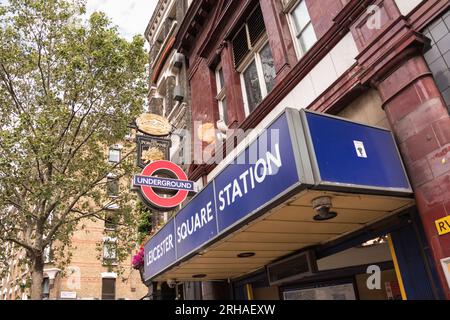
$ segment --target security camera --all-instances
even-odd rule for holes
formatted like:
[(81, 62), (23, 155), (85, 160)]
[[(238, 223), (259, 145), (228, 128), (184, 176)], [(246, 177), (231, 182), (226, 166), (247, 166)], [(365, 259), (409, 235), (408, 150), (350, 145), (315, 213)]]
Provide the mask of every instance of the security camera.
[(176, 280), (172, 279), (168, 279), (167, 282), (168, 287), (172, 289), (175, 288), (176, 284), (177, 284)]
[(333, 218), (337, 216), (337, 213), (331, 211), (332, 205), (331, 197), (325, 196), (321, 197), (319, 197), (313, 200), (312, 201), (312, 206), (314, 210), (318, 213), (314, 216), (314, 220), (319, 221), (328, 220)]

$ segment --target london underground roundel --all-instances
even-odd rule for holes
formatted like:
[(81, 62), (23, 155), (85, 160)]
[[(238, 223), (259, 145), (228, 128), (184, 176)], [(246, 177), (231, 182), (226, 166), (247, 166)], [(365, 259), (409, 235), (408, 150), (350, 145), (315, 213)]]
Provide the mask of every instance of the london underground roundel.
[[(164, 160), (160, 160), (151, 163), (145, 167), (140, 175), (135, 175), (133, 178), (133, 186), (139, 189), (144, 199), (154, 206), (161, 209), (170, 209), (175, 207), (182, 203), (187, 197), (190, 192), (195, 192), (195, 184), (193, 181), (189, 181), (187, 176), (183, 170), (179, 166), (172, 162)], [(165, 197), (157, 193), (158, 190), (176, 190), (176, 192), (173, 196)], [(159, 173), (171, 178), (155, 176)]]

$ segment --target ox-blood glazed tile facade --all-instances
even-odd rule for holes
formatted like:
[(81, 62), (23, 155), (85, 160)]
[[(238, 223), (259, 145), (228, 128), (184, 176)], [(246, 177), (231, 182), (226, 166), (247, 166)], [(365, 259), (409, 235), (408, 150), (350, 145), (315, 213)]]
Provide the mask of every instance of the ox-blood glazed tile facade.
[[(392, 129), (413, 186), (417, 205), (432, 258), (432, 272), (437, 276), (440, 288), (446, 298), (450, 299), (450, 289), (440, 263), (442, 259), (450, 256), (450, 235), (438, 236), (434, 220), (450, 215), (450, 120), (448, 111), (449, 21), (449, 2), (440, 0), (416, 1), (414, 5), (406, 5), (399, 0), (305, 1), (317, 41), (305, 54), (299, 55), (295, 49), (297, 39), (293, 32), (295, 20), (288, 15), (300, 1), (278, 0), (217, 1), (205, 0), (194, 0), (177, 34), (174, 47), (185, 55), (188, 62), (188, 74), (192, 100), (192, 120), (215, 123), (219, 117), (215, 76), (216, 66), (221, 65), (224, 73), (228, 124), (230, 128), (250, 129), (273, 116), (273, 110), (303, 81), (303, 87), (314, 91), (305, 108), (335, 114), (353, 114), (342, 112), (356, 99), (367, 94), (379, 96), (379, 107), (386, 115), (375, 121)], [(241, 74), (245, 66), (235, 65), (233, 58), (233, 39), (255, 6), (260, 6), (263, 14), (266, 38), (271, 50), (276, 85), (262, 100), (252, 113), (246, 114)], [(216, 174), (220, 164), (193, 164), (189, 170), (190, 178), (195, 180)], [(346, 51), (334, 51), (342, 54), (329, 54), (344, 39), (352, 44), (347, 50), (355, 56), (342, 58)], [(333, 76), (324, 73), (323, 79), (314, 73), (318, 66), (327, 66)], [(220, 148), (237, 144), (234, 137), (219, 144)], [(203, 148), (196, 140), (195, 133), (197, 128), (193, 127), (195, 146)]]

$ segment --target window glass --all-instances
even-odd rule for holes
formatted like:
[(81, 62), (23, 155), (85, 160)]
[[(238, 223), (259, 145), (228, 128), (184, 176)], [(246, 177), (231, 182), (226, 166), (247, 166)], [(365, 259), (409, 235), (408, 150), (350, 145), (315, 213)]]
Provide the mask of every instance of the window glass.
[(313, 46), (317, 39), (315, 33), (311, 24), (306, 28), (304, 30), (298, 38), (302, 47), (303, 52), (306, 52)]
[(292, 13), (295, 23), (297, 34), (299, 34), (310, 22), (310, 18), (307, 10), (305, 1), (301, 1), (297, 6)]
[(243, 75), (245, 86), (249, 111), (252, 112), (257, 105), (262, 101), (262, 95), (258, 76), (257, 67), (254, 59), (244, 72)]
[(294, 23), (295, 31), (295, 36), (298, 42), (299, 48), (302, 54), (306, 53), (314, 44), (317, 40), (317, 38), (307, 9), (306, 2), (302, 0), (292, 12), (291, 15)]
[(223, 98), (219, 103), (219, 115), (220, 119), (224, 121), (225, 124), (227, 124), (227, 105), (226, 98)]
[(218, 92), (220, 92), (223, 87), (224, 89), (224, 79), (223, 70), (221, 67), (218, 71)]
[(45, 247), (43, 254), (44, 263), (50, 263), (52, 260), (52, 254), (51, 245), (47, 245), (49, 246)]
[(117, 225), (117, 223), (118, 217), (116, 213), (112, 212), (108, 212), (105, 218), (105, 229), (115, 229)]
[(107, 195), (111, 197), (115, 197), (118, 196), (119, 191), (119, 187), (118, 180), (113, 178), (107, 178)]
[(261, 61), (265, 84), (266, 84), (267, 92), (269, 92), (273, 89), (274, 85), (274, 82), (276, 74), (275, 70), (274, 63), (270, 47), (268, 43), (267, 43), (260, 52)]
[(42, 286), (42, 291), (43, 299), (48, 299), (49, 297), (50, 292), (49, 283), (49, 278), (44, 278)]
[(225, 87), (224, 89), (225, 84), (223, 72), (223, 70), (220, 66), (216, 71), (217, 93), (216, 100), (217, 98), (218, 103), (219, 115), (219, 119), (225, 121), (223, 122), (227, 123), (226, 114), (226, 102)]
[(116, 258), (116, 246), (115, 242), (111, 241), (106, 241), (104, 242), (103, 253), (103, 258), (106, 260), (115, 260)]
[(116, 163), (118, 163), (120, 160), (120, 150), (114, 149), (110, 149), (109, 152), (109, 162)]

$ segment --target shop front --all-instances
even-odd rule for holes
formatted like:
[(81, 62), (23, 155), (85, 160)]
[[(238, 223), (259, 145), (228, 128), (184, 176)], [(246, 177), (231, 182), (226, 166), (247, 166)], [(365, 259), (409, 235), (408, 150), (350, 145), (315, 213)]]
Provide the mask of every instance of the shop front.
[(240, 299), (431, 299), (440, 297), (439, 289), (435, 285), (420, 223), (417, 218), (413, 193), (391, 132), (387, 130), (327, 115), (301, 110), (285, 109), (262, 133), (258, 135), (162, 228), (145, 244), (144, 278), (148, 283), (171, 284), (175, 287), (196, 282), (222, 284), (229, 289), (229, 298)]

